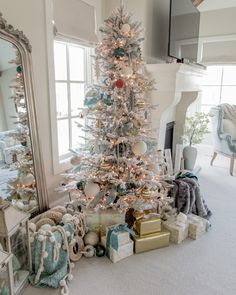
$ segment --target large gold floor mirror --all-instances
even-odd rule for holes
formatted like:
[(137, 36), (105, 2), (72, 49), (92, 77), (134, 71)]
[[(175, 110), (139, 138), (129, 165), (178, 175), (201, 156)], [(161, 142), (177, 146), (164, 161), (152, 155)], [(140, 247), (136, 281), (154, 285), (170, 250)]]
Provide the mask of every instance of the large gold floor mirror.
[(48, 202), (44, 171), (40, 147), (33, 89), (33, 85), (31, 55), (31, 46), (28, 39), (22, 32), (9, 25), (0, 12), (0, 202), (4, 204), (7, 200), (17, 209), (30, 213), (32, 216), (44, 211), (48, 208)]

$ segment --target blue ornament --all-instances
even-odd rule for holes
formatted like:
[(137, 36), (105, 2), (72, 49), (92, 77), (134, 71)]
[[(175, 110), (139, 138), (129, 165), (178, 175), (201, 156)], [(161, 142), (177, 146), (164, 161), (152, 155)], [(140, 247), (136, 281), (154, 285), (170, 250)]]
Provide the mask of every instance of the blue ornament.
[(117, 47), (119, 48), (114, 49), (113, 55), (116, 57), (124, 57), (125, 53), (125, 50), (123, 48)]

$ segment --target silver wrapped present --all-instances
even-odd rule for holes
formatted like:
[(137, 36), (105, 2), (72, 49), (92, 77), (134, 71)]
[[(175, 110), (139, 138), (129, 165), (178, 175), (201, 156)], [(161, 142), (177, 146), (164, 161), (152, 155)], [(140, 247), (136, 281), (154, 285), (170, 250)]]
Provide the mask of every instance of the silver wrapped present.
[(162, 224), (165, 229), (170, 232), (170, 241), (174, 243), (179, 244), (188, 237), (188, 223), (180, 223), (176, 221), (166, 221), (162, 223)]
[(210, 226), (210, 224), (208, 220), (201, 217), (193, 214), (189, 214), (188, 217), (188, 222), (189, 226), (188, 233), (188, 237), (195, 240), (197, 239), (207, 231), (209, 230)]

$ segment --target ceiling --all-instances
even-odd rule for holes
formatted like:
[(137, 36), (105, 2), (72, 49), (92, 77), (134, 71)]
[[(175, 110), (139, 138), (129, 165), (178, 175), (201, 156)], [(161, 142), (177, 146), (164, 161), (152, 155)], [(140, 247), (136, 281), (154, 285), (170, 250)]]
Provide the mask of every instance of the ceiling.
[(16, 50), (11, 43), (4, 40), (0, 39), (0, 71), (3, 71), (13, 67), (15, 65), (13, 64), (9, 64), (9, 61), (15, 58), (16, 56)]
[(228, 8), (232, 7), (236, 7), (236, 0), (204, 0), (198, 7), (199, 10), (202, 11), (206, 11), (220, 9)]

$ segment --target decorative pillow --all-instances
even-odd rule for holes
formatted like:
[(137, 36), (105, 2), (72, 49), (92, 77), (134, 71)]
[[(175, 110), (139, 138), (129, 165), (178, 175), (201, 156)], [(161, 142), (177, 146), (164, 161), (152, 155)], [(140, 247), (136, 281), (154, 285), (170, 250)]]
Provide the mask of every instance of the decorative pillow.
[(229, 134), (230, 135), (231, 135), (232, 140), (236, 140), (236, 127), (232, 121), (228, 119), (223, 119), (223, 128), (224, 132)]

